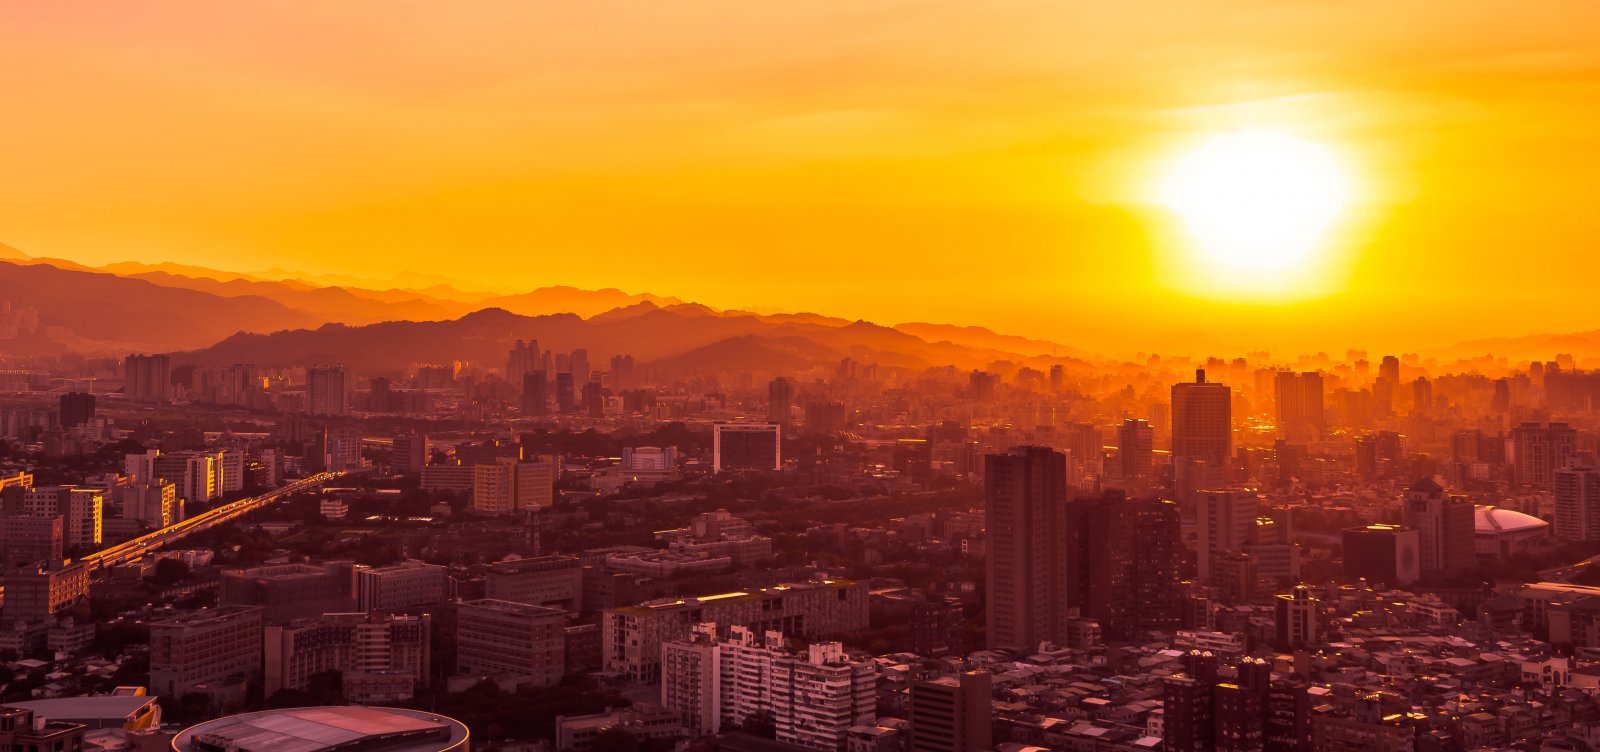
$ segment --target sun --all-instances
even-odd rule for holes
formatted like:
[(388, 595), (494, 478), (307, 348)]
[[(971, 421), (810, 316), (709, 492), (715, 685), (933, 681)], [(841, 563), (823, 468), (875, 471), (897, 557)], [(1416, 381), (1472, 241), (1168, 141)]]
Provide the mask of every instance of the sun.
[(1198, 250), (1208, 262), (1237, 271), (1268, 273), (1299, 269), (1307, 266), (1349, 201), (1350, 186), (1327, 147), (1275, 131), (1246, 130), (1213, 136), (1188, 152), (1176, 164), (1161, 189), (1160, 202), (1181, 216), (1194, 238)]

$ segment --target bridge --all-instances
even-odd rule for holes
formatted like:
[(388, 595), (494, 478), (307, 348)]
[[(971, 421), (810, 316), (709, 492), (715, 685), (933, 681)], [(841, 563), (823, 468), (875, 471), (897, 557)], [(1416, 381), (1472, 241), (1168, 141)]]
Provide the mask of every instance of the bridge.
[(325, 472), (298, 480), (263, 494), (231, 502), (158, 530), (80, 557), (79, 561), (92, 572), (134, 560), (194, 533), (210, 529), (290, 496), (314, 489), (349, 473), (343, 472)]

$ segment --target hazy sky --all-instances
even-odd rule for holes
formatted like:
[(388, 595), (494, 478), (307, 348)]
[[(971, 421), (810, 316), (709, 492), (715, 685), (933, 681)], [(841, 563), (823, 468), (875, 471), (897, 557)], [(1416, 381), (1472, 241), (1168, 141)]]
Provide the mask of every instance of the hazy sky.
[[(1104, 349), (1171, 349), (1214, 341), (1240, 347), (1417, 347), (1493, 334), (1600, 329), (1593, 302), (1600, 244), (1600, 5), (1571, 3), (1185, 2), (606, 1), (81, 3), (56, 1), (0, 4), (0, 240), (29, 253), (93, 263), (167, 260), (240, 270), (276, 267), (380, 276), (417, 269), (503, 289), (562, 284), (656, 292), (717, 305), (801, 309), (891, 323), (918, 320), (977, 324)], [(1198, 289), (1185, 234), (1152, 200), (1161, 169), (1206, 135), (1246, 127), (1272, 128), (1327, 145), (1357, 185), (1357, 204), (1287, 294), (1217, 296)]]

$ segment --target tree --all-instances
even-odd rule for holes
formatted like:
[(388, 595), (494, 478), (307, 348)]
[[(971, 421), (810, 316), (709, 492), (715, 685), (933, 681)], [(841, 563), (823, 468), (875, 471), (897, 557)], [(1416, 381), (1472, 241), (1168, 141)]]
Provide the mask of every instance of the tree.
[(169, 557), (158, 560), (154, 568), (153, 578), (161, 585), (171, 585), (182, 581), (190, 575), (190, 567), (181, 559)]

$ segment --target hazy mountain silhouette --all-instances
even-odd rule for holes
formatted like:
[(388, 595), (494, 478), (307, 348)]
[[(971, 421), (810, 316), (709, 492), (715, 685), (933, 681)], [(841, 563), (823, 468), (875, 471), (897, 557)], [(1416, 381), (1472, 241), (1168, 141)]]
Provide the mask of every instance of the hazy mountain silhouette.
[(20, 263), (0, 261), (0, 299), (16, 310), (31, 309), (37, 317), (37, 328), (0, 341), (0, 350), (18, 353), (69, 351), (103, 355), (132, 351), (161, 351), (202, 346), (242, 330), (268, 331), (317, 325), (318, 318), (259, 296), (224, 297), (193, 290), (165, 287), (143, 280), (125, 278), (113, 274), (60, 268), (46, 263)]
[(262, 334), (239, 333), (210, 347), (179, 355), (179, 361), (208, 365), (250, 361), (265, 366), (290, 366), (339, 361), (366, 375), (402, 373), (415, 363), (463, 360), (498, 371), (515, 339), (536, 340), (542, 349), (563, 352), (585, 347), (597, 369), (612, 355), (626, 354), (667, 374), (686, 375), (739, 371), (762, 373), (796, 373), (812, 367), (831, 368), (846, 356), (867, 363), (916, 369), (947, 365), (973, 369), (999, 359), (1024, 360), (1016, 354), (968, 347), (947, 342), (932, 343), (906, 333), (864, 321), (842, 326), (803, 323), (748, 314), (725, 316), (691, 306), (657, 307), (647, 302), (588, 318), (569, 313), (525, 317), (502, 309), (485, 309), (454, 320), (425, 322), (385, 322), (365, 326), (327, 325), (320, 328)]

